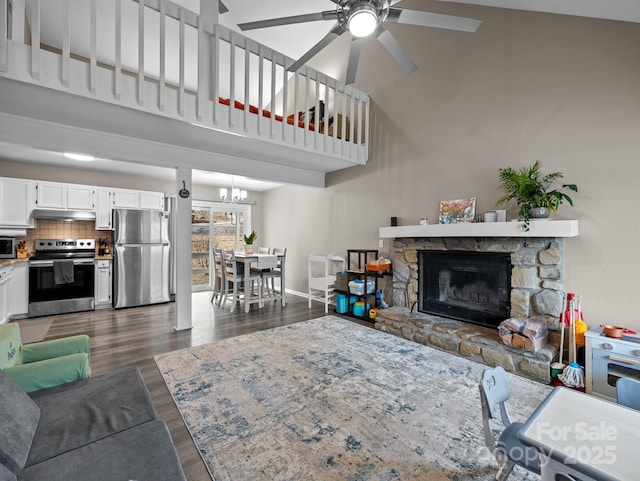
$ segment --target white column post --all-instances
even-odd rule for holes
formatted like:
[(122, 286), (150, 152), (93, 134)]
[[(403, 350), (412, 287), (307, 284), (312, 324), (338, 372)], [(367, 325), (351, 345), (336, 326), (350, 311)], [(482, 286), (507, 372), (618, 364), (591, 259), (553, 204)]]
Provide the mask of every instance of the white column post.
[(218, 21), (218, 0), (200, 0), (200, 10), (198, 28), (198, 82), (197, 113), (197, 120), (203, 120), (204, 101), (212, 99), (212, 80), (210, 77), (211, 71), (211, 47), (210, 36), (213, 31), (214, 26)]
[(176, 330), (192, 329), (192, 301), (191, 278), (191, 244), (192, 178), (192, 170), (188, 168), (176, 168), (176, 196), (177, 200), (175, 225), (176, 229), (175, 243), (176, 277)]

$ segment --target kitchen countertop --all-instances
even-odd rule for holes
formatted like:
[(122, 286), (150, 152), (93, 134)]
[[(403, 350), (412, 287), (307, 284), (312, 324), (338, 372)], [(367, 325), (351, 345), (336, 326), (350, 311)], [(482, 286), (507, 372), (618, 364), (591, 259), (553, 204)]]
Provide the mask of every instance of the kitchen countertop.
[(28, 262), (30, 260), (27, 258), (15, 258), (11, 259), (0, 259), (0, 268), (2, 268), (10, 266), (15, 264), (24, 262)]
[(113, 255), (109, 254), (105, 255), (101, 255), (103, 256), (96, 255), (95, 257), (95, 260), (113, 260)]

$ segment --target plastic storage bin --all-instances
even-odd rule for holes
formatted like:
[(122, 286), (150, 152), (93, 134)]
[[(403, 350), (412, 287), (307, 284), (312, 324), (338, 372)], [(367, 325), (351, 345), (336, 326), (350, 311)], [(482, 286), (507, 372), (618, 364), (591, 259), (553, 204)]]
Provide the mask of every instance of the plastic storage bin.
[[(349, 293), (357, 295), (365, 295), (364, 281), (357, 279), (349, 282)], [(375, 284), (373, 280), (367, 280), (367, 289), (366, 293), (371, 294), (375, 291)]]
[(347, 295), (343, 294), (337, 294), (335, 298), (336, 304), (336, 312), (341, 314), (346, 313), (348, 312), (349, 308), (348, 302)]
[(359, 301), (353, 304), (353, 314), (356, 316), (360, 317), (364, 317), (365, 313), (366, 311), (367, 313), (371, 305), (367, 304), (365, 308), (365, 303), (361, 301)]

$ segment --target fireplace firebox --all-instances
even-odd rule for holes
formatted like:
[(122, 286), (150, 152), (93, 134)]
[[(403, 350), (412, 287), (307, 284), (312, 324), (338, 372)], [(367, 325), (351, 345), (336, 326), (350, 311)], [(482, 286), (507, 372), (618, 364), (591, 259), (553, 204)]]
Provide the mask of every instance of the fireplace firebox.
[(511, 274), (512, 267), (510, 254), (466, 251), (435, 251), (423, 250), (418, 252), (418, 311), (429, 313), (495, 328), (504, 320), (510, 317), (511, 304), (510, 300)]

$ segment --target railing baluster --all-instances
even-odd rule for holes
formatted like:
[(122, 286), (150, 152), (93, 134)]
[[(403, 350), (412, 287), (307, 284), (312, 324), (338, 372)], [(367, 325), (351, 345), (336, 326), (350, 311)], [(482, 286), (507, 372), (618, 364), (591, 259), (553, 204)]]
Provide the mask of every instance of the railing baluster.
[(95, 95), (97, 90), (97, 60), (96, 56), (97, 44), (97, 25), (96, 4), (96, 0), (91, 0), (90, 5), (90, 91), (92, 95)]
[(229, 116), (229, 128), (233, 130), (233, 119), (232, 114), (235, 107), (235, 53), (236, 51), (234, 39), (234, 35), (235, 34), (231, 33), (230, 38), (230, 93)]
[(321, 111), (319, 102), (320, 92), (320, 85), (318, 76), (316, 73), (315, 86), (315, 92), (314, 129), (315, 134), (313, 137), (314, 142), (313, 143), (314, 149), (317, 149), (317, 137), (320, 132), (321, 122)]
[(270, 60), (271, 62), (271, 84), (270, 105), (271, 115), (269, 124), (270, 126), (270, 138), (273, 139), (274, 137), (274, 132), (276, 109), (276, 96), (275, 92), (276, 74), (277, 64), (272, 53)]
[(121, 99), (122, 91), (122, 74), (121, 70), (122, 58), (122, 15), (121, 0), (116, 0), (115, 17), (115, 26), (116, 30), (115, 35), (115, 64), (114, 87), (114, 95), (117, 101)]
[(248, 132), (248, 118), (250, 106), (250, 52), (247, 44), (247, 40), (245, 36), (244, 40), (243, 45), (245, 61), (244, 64), (244, 84), (245, 88), (244, 97), (244, 104), (243, 125), (245, 133)]
[(282, 102), (283, 106), (282, 115), (283, 118), (282, 123), (282, 140), (286, 142), (286, 136), (285, 134), (287, 122), (287, 112), (288, 94), (287, 61), (285, 58), (283, 61), (283, 91)]
[(217, 25), (213, 25), (213, 33), (211, 39), (211, 50), (212, 54), (211, 69), (212, 95), (213, 104), (212, 111), (212, 121), (214, 125), (218, 125), (217, 113), (218, 115), (219, 99), (219, 81), (218, 64), (220, 56), (219, 51), (219, 44), (218, 29)]
[(329, 102), (330, 98), (329, 93), (330, 92), (329, 88), (328, 79), (325, 78), (324, 89), (325, 87), (324, 102), (324, 133), (325, 139), (323, 143), (323, 151), (326, 150), (326, 143), (327, 145), (326, 139), (328, 138), (329, 124)]
[(260, 44), (258, 47), (258, 60), (259, 64), (258, 69), (258, 107), (257, 128), (257, 132), (259, 136), (262, 132), (263, 104), (263, 95), (264, 73), (264, 57), (262, 51), (262, 47)]
[(145, 0), (138, 0), (138, 73), (137, 80), (138, 78), (138, 104), (143, 107), (144, 104), (144, 52), (144, 14)]
[(165, 43), (166, 35), (166, 3), (164, 0), (160, 0), (159, 26), (160, 30), (159, 61), (159, 75), (158, 104), (160, 112), (165, 110), (166, 94), (165, 87), (166, 77), (166, 41)]
[(8, 49), (9, 25), (12, 20), (8, 14), (8, 7), (7, 0), (0, 0), (0, 71), (6, 72), (8, 69)]
[(370, 100), (371, 99), (367, 98), (364, 105), (365, 109), (364, 120), (365, 124), (364, 133), (364, 143), (365, 149), (367, 149), (364, 153), (365, 159), (368, 158), (368, 147), (370, 136), (370, 130), (369, 132), (370, 124)]
[(300, 76), (299, 71), (294, 72), (294, 86), (293, 109), (293, 143), (295, 144), (297, 140), (298, 129), (299, 121), (298, 116), (299, 94), (299, 88), (300, 90), (299, 82)]
[(70, 0), (63, 1), (62, 14), (62, 45), (61, 68), (61, 79), (63, 86), (68, 88), (70, 85), (70, 11)]
[(349, 98), (350, 110), (350, 122), (348, 128), (349, 126), (349, 135), (348, 137), (350, 144), (354, 142), (355, 142), (354, 132), (355, 118), (355, 109), (354, 100), (353, 94), (350, 94)]
[(205, 21), (201, 14), (198, 18), (197, 37), (198, 38), (197, 45), (198, 53), (197, 51), (198, 72), (196, 92), (196, 117), (198, 121), (202, 121), (203, 115), (204, 101), (208, 91), (208, 83), (203, 78), (206, 74), (206, 68), (202, 68), (207, 64), (206, 51), (206, 47), (203, 40), (204, 39)]
[(179, 13), (179, 105), (178, 109), (180, 117), (184, 116), (185, 90), (185, 22), (184, 9), (180, 8)]
[(308, 140), (307, 130), (310, 130), (308, 99), (309, 91), (309, 76), (307, 67), (305, 65), (304, 72), (305, 76), (304, 97), (304, 102), (303, 107), (304, 111), (303, 132), (303, 144), (306, 148)]
[(338, 103), (336, 83), (335, 79), (331, 79), (330, 83), (333, 93), (333, 100), (332, 105), (333, 109), (333, 117), (331, 138), (333, 139), (332, 146), (332, 153), (335, 153), (336, 149), (336, 144), (335, 140), (337, 137), (338, 115)]
[(31, 75), (35, 80), (39, 80), (40, 76), (40, 0), (33, 0), (32, 5), (31, 39)]

